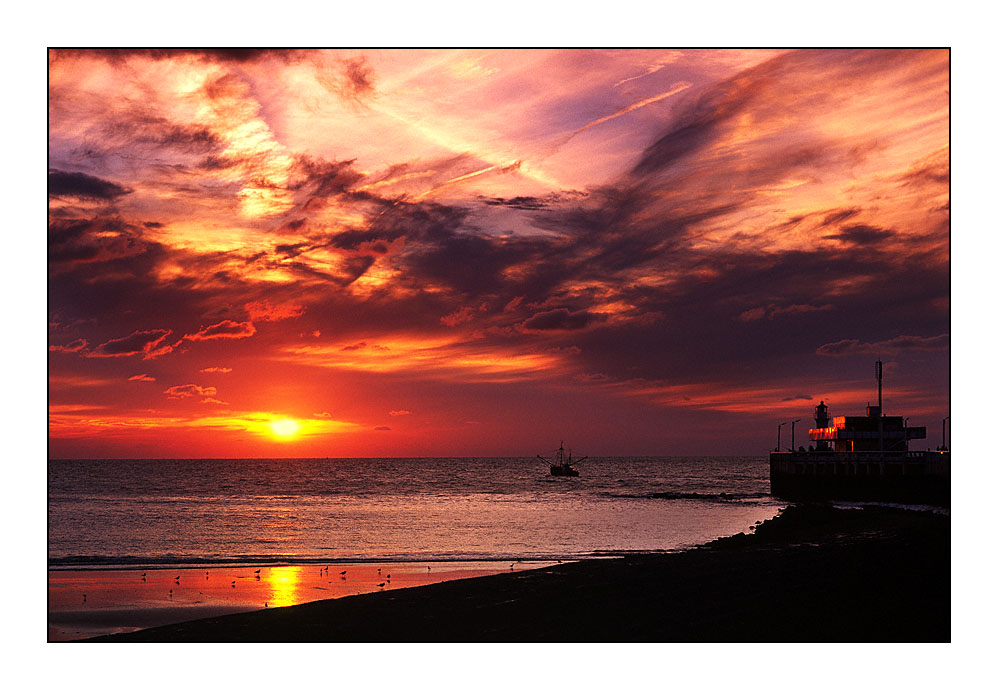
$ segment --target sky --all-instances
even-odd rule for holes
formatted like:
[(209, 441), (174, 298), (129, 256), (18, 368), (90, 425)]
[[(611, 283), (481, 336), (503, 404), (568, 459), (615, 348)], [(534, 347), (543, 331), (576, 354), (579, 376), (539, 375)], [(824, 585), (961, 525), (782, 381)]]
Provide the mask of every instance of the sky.
[(48, 427), (50, 457), (192, 457), (531, 456), (565, 444), (586, 455), (760, 455), (775, 447), (778, 423), (794, 421), (800, 446), (819, 400), (835, 415), (856, 415), (877, 398), (874, 361), (884, 360), (884, 411), (929, 428), (924, 447), (938, 446), (950, 403), (949, 52), (945, 50), (199, 50), (48, 51)]

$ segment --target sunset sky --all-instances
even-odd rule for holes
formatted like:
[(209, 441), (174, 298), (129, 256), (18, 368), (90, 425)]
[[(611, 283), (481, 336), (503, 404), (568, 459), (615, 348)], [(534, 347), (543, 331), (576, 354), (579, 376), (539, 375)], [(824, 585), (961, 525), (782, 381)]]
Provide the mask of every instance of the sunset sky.
[(118, 51), (50, 51), (48, 77), (48, 359), (50, 457), (237, 457), (534, 455), (565, 444), (588, 455), (764, 454), (776, 444), (777, 423), (796, 419), (799, 446), (820, 399), (833, 415), (858, 414), (876, 398), (875, 359), (885, 360), (884, 411), (929, 427), (925, 447), (938, 445), (950, 402), (949, 52), (945, 50), (580, 50)]

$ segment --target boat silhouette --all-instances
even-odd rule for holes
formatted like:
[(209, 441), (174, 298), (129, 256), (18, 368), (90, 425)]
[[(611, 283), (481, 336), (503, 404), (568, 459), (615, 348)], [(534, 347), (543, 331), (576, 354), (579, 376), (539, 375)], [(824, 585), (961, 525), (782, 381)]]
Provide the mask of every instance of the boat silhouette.
[[(572, 464), (572, 455), (570, 450), (567, 456), (562, 441), (552, 460), (537, 454), (538, 459), (544, 460), (550, 463), (550, 471), (553, 476), (566, 476), (575, 477), (579, 476), (579, 472)], [(584, 460), (589, 456), (584, 456), (578, 460)]]

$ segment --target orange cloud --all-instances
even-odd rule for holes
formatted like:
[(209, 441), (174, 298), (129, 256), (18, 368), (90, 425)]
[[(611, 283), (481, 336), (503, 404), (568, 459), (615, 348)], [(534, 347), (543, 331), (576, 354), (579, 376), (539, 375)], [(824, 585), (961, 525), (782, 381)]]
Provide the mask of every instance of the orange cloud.
[(251, 321), (243, 322), (235, 322), (231, 320), (224, 320), (216, 324), (203, 328), (195, 334), (191, 334), (184, 336), (184, 340), (192, 340), (196, 341), (214, 339), (232, 339), (247, 338), (252, 336), (256, 333), (256, 329), (254, 325)]
[(97, 346), (93, 351), (86, 353), (87, 357), (101, 358), (106, 357), (127, 357), (142, 354), (144, 359), (152, 359), (172, 352), (175, 346), (168, 345), (164, 341), (171, 334), (172, 330), (155, 329), (155, 330), (136, 331), (128, 336), (110, 340)]

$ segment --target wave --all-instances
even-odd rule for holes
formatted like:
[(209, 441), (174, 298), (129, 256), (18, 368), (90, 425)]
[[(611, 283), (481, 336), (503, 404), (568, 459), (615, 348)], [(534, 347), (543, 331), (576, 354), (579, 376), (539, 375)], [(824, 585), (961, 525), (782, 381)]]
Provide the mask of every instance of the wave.
[(703, 501), (717, 503), (725, 503), (748, 502), (773, 497), (769, 492), (752, 492), (730, 493), (726, 492), (710, 493), (673, 491), (633, 494), (603, 493), (603, 497), (612, 498), (640, 499), (689, 500)]
[(306, 566), (332, 564), (411, 563), (448, 563), (471, 562), (486, 563), (549, 562), (553, 564), (568, 561), (614, 558), (671, 552), (675, 549), (654, 549), (650, 550), (600, 550), (577, 553), (527, 553), (493, 554), (470, 553), (454, 554), (414, 554), (365, 556), (359, 555), (340, 555), (334, 556), (249, 554), (221, 557), (189, 556), (164, 556), (150, 557), (128, 556), (85, 556), (51, 557), (48, 562), (48, 570), (154, 570), (188, 568), (209, 568), (263, 566)]

